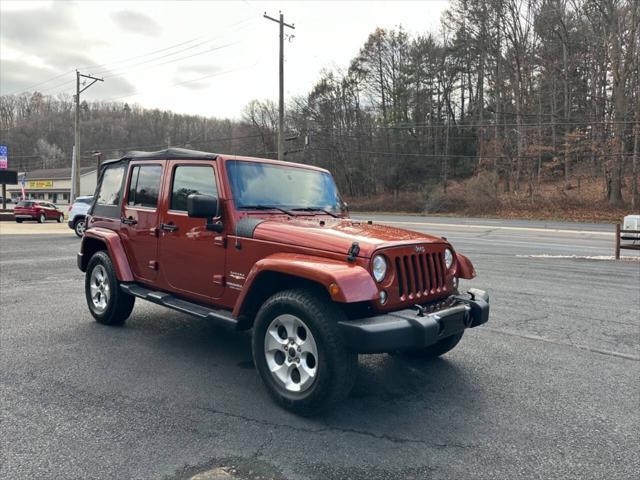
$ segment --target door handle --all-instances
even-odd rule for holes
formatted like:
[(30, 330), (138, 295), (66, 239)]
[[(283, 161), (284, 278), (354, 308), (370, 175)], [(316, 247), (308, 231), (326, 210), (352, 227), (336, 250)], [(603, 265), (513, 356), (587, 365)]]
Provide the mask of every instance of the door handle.
[(172, 223), (167, 224), (163, 223), (160, 224), (160, 229), (170, 232), (172, 232), (177, 231), (179, 227), (176, 225)]
[(137, 220), (132, 217), (124, 218), (123, 216), (121, 219), (121, 223), (128, 225), (134, 225), (138, 223)]

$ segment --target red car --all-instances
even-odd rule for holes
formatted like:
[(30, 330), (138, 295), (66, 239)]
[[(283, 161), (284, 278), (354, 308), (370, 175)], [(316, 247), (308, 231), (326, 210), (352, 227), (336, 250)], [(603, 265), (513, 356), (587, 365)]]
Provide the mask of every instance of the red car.
[(136, 297), (239, 330), (253, 329), (252, 344), (254, 363), (270, 394), (279, 404), (298, 413), (311, 414), (330, 407), (347, 395), (354, 381), (358, 353), (401, 353), (429, 360), (455, 348), (466, 330), (486, 323), (489, 317), (489, 294), (476, 288), (458, 292), (458, 280), (475, 278), (475, 270), (469, 259), (456, 251), (447, 239), (350, 218), (329, 171), (320, 168), (272, 160), (223, 155), (179, 149), (156, 152), (133, 152), (118, 160), (103, 163), (95, 197), (89, 212), (78, 260), (79, 269), (86, 273), (85, 289), (88, 308), (98, 323), (121, 326), (132, 312)]
[(31, 220), (38, 221), (38, 223), (43, 223), (47, 220), (55, 220), (60, 223), (64, 221), (64, 213), (54, 205), (50, 203), (41, 201), (19, 201), (14, 210), (14, 216), (17, 223), (21, 223), (26, 220)]

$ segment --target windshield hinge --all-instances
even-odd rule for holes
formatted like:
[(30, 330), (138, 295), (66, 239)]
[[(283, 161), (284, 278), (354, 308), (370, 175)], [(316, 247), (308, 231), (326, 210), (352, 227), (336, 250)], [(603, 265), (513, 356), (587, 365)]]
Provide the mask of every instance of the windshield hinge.
[(347, 253), (347, 260), (350, 262), (354, 262), (356, 259), (360, 251), (360, 248), (358, 242), (353, 242)]

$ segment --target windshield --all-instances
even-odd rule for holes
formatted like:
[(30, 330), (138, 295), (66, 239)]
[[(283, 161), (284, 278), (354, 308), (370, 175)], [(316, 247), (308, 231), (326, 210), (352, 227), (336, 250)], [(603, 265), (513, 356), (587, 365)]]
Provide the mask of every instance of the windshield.
[(241, 161), (228, 161), (226, 164), (235, 202), (236, 208), (265, 207), (271, 206), (289, 209), (301, 208), (314, 209), (320, 209), (336, 212), (341, 210), (342, 203), (332, 176), (326, 172), (290, 166), (264, 163)]

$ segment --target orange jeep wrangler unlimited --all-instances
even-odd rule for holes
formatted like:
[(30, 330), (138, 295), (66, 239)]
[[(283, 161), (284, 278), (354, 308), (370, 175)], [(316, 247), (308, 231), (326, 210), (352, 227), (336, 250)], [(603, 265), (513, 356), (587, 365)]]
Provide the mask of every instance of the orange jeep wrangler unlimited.
[(476, 275), (470, 260), (455, 251), (445, 238), (350, 219), (329, 171), (311, 166), (263, 159), (222, 155), (181, 149), (172, 149), (156, 152), (131, 152), (121, 159), (104, 162), (78, 257), (78, 267), (86, 273), (85, 288), (89, 310), (98, 323), (121, 326), (132, 312), (136, 297), (240, 330), (253, 328), (252, 345), (254, 363), (270, 395), (281, 405), (299, 414), (311, 414), (330, 407), (347, 395), (352, 387), (359, 353), (406, 353), (424, 358), (434, 358), (456, 347), (466, 329), (486, 323), (489, 315), (488, 294), (474, 288), (461, 295), (457, 289), (459, 278), (471, 279)]

